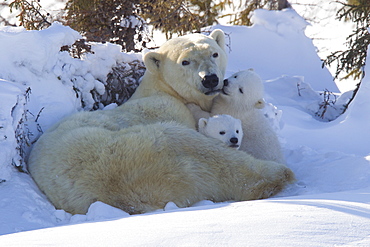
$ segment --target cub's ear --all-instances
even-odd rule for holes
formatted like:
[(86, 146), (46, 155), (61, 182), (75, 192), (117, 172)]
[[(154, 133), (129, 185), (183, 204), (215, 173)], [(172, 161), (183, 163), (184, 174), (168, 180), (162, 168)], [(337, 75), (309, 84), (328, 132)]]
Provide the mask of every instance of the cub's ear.
[(209, 121), (205, 118), (200, 118), (198, 124), (198, 126), (199, 130), (204, 129), (208, 122)]
[(264, 108), (265, 107), (265, 103), (264, 99), (262, 99), (258, 100), (255, 104), (255, 108), (260, 109)]
[(224, 32), (220, 29), (216, 29), (214, 30), (213, 30), (209, 36), (215, 40), (218, 45), (223, 49), (221, 50), (225, 50), (225, 36)]
[(144, 63), (146, 67), (151, 73), (156, 74), (158, 71), (161, 65), (162, 61), (162, 54), (155, 52), (149, 52), (144, 55)]

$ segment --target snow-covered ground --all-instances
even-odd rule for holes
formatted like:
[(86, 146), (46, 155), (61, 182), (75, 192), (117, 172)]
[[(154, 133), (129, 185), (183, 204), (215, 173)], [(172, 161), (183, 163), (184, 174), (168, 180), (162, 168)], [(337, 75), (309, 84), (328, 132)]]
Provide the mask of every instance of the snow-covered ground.
[[(311, 40), (305, 36), (306, 22), (291, 9), (282, 12), (258, 10), (254, 15), (254, 27), (217, 26), (225, 31), (229, 38), (229, 63), (226, 76), (239, 70), (253, 68), (265, 80), (266, 100), (271, 104), (265, 110), (281, 140), (288, 166), (296, 173), (297, 181), (275, 197), (265, 200), (217, 203), (203, 201), (189, 208), (180, 209), (170, 202), (163, 210), (141, 215), (131, 216), (122, 211), (99, 202), (93, 204), (86, 215), (71, 215), (61, 210), (56, 210), (39, 190), (28, 174), (18, 172), (11, 164), (23, 164), (17, 148), (21, 137), (31, 143), (52, 124), (60, 119), (81, 109), (81, 97), (83, 97), (87, 110), (92, 103), (91, 89), (102, 92), (102, 82), (115, 62), (126, 62), (139, 58), (140, 54), (120, 54), (118, 46), (107, 44), (97, 44), (93, 46), (94, 53), (81, 60), (71, 58), (66, 52), (59, 52), (61, 45), (71, 44), (79, 37), (78, 33), (66, 27), (56, 24), (44, 31), (25, 31), (19, 28), (2, 28), (0, 32), (0, 238), (1, 246), (174, 246), (370, 246), (370, 97), (370, 66), (366, 67), (366, 76), (356, 97), (345, 114), (330, 123), (322, 120), (333, 118), (348, 99), (349, 93), (341, 95), (328, 70), (321, 68), (321, 61)], [(314, 115), (323, 113), (322, 103), (325, 89), (332, 91), (338, 98), (334, 106), (329, 105), (323, 119)], [(23, 129), (29, 129), (34, 135), (22, 136)], [(30, 147), (25, 146), (22, 150), (27, 153)]]

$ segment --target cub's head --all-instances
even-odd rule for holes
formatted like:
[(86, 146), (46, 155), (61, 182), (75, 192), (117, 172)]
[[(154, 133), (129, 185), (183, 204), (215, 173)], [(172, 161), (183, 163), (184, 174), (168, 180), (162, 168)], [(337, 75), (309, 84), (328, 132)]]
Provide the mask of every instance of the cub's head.
[(186, 103), (195, 103), (205, 110), (210, 110), (205, 108), (209, 108), (212, 100), (223, 88), (223, 79), (227, 63), (227, 56), (225, 50), (225, 39), (223, 31), (219, 30), (214, 30), (209, 36), (198, 34), (191, 34), (169, 40), (164, 44), (155, 52), (148, 52), (144, 57), (144, 62), (150, 73), (158, 79), (166, 93), (175, 94)]
[(224, 87), (220, 96), (223, 99), (231, 102), (231, 104), (236, 105), (243, 106), (247, 108), (255, 108), (260, 109), (264, 108), (265, 104), (264, 98), (264, 88), (263, 83), (260, 77), (251, 69), (241, 71), (234, 74), (228, 78), (224, 80)]
[(199, 132), (207, 136), (218, 139), (222, 141), (229, 146), (235, 148), (239, 149), (242, 140), (243, 134), (242, 128), (241, 121), (232, 117), (229, 115), (217, 115), (207, 119), (203, 118), (199, 119)]

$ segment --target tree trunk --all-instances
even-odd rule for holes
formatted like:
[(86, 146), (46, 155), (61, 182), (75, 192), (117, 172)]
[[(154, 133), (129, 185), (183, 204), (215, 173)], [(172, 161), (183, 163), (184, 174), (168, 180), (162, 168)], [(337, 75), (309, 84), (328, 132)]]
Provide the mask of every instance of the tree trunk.
[(291, 7), (290, 3), (286, 0), (278, 0), (278, 10), (281, 10), (287, 8), (291, 8)]

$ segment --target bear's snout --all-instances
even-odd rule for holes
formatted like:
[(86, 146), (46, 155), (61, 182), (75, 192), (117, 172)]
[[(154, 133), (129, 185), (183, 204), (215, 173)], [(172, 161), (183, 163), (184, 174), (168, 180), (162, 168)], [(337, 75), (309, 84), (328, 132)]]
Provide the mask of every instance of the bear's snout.
[(240, 140), (236, 137), (233, 137), (229, 139), (230, 144), (229, 147), (239, 149), (239, 147), (240, 147), (238, 143), (239, 141)]
[(210, 89), (214, 88), (218, 86), (219, 80), (218, 76), (215, 74), (209, 74), (211, 75), (206, 75), (202, 80), (202, 85), (206, 88), (210, 88)]
[(224, 83), (224, 88), (226, 85), (227, 87), (229, 83), (228, 79), (226, 79), (222, 82)]
[(237, 144), (238, 142), (238, 138), (234, 137), (232, 137), (231, 139), (230, 137), (230, 142), (233, 144)]

